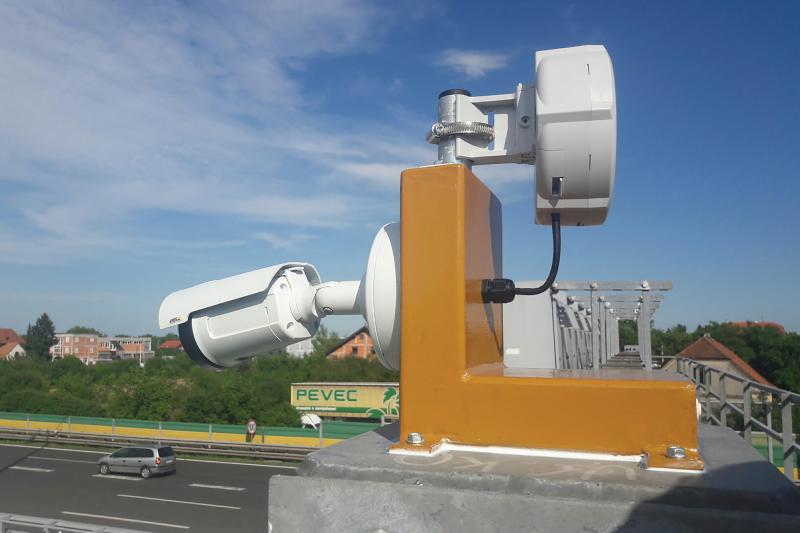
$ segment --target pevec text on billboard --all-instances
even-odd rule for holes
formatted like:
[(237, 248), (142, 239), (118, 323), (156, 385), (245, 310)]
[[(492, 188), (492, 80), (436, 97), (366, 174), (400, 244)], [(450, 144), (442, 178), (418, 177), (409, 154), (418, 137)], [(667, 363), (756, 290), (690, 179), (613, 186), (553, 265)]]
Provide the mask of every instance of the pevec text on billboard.
[(291, 404), (300, 412), (312, 412), (322, 416), (362, 418), (399, 417), (399, 383), (293, 383), (291, 387)]

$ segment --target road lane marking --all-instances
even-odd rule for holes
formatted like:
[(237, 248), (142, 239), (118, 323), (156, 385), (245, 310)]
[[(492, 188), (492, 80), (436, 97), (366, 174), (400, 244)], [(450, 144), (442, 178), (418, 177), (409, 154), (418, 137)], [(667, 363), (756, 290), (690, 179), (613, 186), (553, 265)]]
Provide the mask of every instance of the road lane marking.
[(95, 478), (118, 479), (132, 481), (140, 481), (144, 478), (139, 477), (127, 476), (120, 475), (108, 474), (103, 475), (98, 473), (91, 476)]
[(53, 469), (37, 468), (33, 467), (17, 466), (10, 466), (9, 469), (16, 470), (25, 471), (38, 472), (42, 472), (49, 473), (54, 471)]
[(212, 485), (193, 483), (188, 485), (191, 487), (215, 489), (233, 491), (243, 491), (247, 489), (240, 487), (226, 486)]
[[(13, 444), (8, 444), (2, 443), (0, 447), (10, 447), (27, 448), (60, 452), (88, 453), (94, 454), (99, 457), (106, 454), (105, 452), (99, 452), (95, 450), (78, 450), (65, 448), (42, 446), (36, 446)], [(109, 446), (110, 449), (114, 447)]]
[(184, 529), (190, 529), (190, 526), (181, 525), (164, 523), (140, 520), (118, 517), (75, 512), (66, 511), (62, 511), (62, 514), (85, 517), (113, 520), (158, 526), (171, 528)]
[(229, 465), (247, 466), (251, 466), (268, 468), (285, 469), (290, 469), (295, 470), (298, 468), (295, 466), (289, 466), (266, 464), (251, 463), (247, 463), (224, 461), (205, 460), (197, 459), (189, 459), (179, 458), (178, 461), (181, 462), (188, 462), (209, 463)]
[(165, 499), (145, 496), (125, 494), (117, 494), (118, 497), (158, 501), (170, 503), (175, 503), (199, 506), (228, 509), (237, 510), (241, 510), (241, 507), (205, 503), (201, 502), (184, 501), (180, 500)]
[(96, 461), (89, 461), (73, 459), (68, 459), (48, 457), (38, 456), (30, 456), (25, 459), (47, 460), (52, 461), (70, 462), (75, 463), (96, 464)]
[[(297, 470), (297, 466), (289, 466), (268, 464), (235, 462), (229, 461), (222, 461), (195, 459), (178, 458), (178, 462), (186, 462), (209, 463), (229, 465), (259, 467), (268, 468)], [(27, 448), (69, 453), (85, 453), (94, 454), (98, 459), (106, 455), (111, 452), (105, 452), (89, 450), (80, 450), (63, 448), (35, 446), (11, 444), (0, 444), (0, 447), (10, 447)], [(113, 449), (113, 445), (108, 447)]]

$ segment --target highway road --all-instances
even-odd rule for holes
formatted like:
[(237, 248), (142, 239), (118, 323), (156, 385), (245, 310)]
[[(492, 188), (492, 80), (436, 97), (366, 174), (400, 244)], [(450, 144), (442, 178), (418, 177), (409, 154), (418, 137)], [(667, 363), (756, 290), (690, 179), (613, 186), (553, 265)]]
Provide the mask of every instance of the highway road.
[(103, 453), (91, 451), (78, 451), (9, 445), (0, 445), (0, 513), (10, 513), (156, 532), (266, 532), (268, 480), (273, 474), (294, 475), (294, 467), (267, 466), (233, 463), (197, 461), (179, 457), (176, 475), (156, 477), (146, 480), (134, 475), (99, 476), (94, 463)]

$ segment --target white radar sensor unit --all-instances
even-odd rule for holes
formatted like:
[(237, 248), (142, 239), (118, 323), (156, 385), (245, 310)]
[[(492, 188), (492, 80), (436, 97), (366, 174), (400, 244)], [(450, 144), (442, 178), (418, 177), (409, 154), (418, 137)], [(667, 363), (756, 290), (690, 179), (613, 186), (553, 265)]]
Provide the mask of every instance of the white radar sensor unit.
[(321, 319), (328, 315), (363, 315), (373, 340), (377, 356), (383, 365), (394, 370), (399, 370), (399, 295), (400, 239), (399, 222), (381, 227), (374, 240), (363, 280), (322, 283), (315, 266), (305, 263), (285, 263), (205, 283), (172, 293), (163, 300), (159, 312), (159, 324), (162, 329), (177, 325), (184, 350), (195, 361), (205, 366), (219, 369), (241, 365), (256, 356), (269, 354), (296, 342), (311, 338), (318, 330)]
[(559, 212), (562, 225), (596, 225), (604, 223), (610, 206), (615, 177), (616, 149), (616, 113), (614, 73), (610, 57), (603, 46), (583, 46), (537, 52), (535, 56), (536, 72), (536, 223), (550, 224), (550, 213)]
[(558, 213), (563, 227), (604, 224), (610, 206), (615, 176), (616, 150), (616, 110), (614, 73), (609, 53), (600, 44), (536, 52), (535, 57), (535, 84), (518, 84), (514, 93), (476, 97), (464, 89), (453, 89), (440, 93), (438, 103), (438, 120), (427, 134), (428, 141), (438, 145), (438, 164), (460, 163), (468, 166), (513, 163), (535, 165), (536, 201), (536, 223), (551, 225), (551, 214)]

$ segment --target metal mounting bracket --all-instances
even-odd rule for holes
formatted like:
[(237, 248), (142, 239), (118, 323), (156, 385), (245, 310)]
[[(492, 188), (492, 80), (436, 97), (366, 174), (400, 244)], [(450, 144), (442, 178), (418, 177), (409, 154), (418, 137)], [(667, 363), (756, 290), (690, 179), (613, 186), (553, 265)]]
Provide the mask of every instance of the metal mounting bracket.
[(534, 164), (535, 159), (536, 137), (535, 104), (535, 86), (518, 84), (514, 93), (484, 96), (472, 96), (467, 90), (455, 89), (445, 91), (439, 95), (438, 110), (438, 120), (427, 135), (428, 142), (438, 145), (439, 151), (437, 164), (463, 163), (467, 166), (508, 163)]

